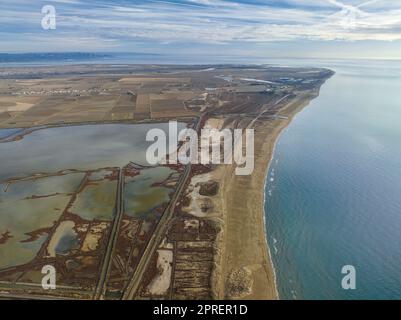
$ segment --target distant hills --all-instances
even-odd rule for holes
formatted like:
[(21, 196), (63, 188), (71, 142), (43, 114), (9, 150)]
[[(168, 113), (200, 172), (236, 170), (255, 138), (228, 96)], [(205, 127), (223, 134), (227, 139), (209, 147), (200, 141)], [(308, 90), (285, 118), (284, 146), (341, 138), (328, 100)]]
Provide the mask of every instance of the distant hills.
[(13, 63), (34, 62), (67, 61), (80, 61), (85, 60), (102, 59), (111, 58), (114, 56), (110, 54), (97, 53), (75, 52), (71, 52), (67, 53), (0, 53), (0, 63)]

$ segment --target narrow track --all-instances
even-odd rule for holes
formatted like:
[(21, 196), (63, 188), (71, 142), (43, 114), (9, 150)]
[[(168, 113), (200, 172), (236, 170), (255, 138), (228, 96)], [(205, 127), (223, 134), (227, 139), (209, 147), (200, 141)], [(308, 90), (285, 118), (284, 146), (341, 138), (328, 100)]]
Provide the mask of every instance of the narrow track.
[[(174, 214), (176, 205), (181, 196), (182, 193), (185, 189), (186, 183), (191, 171), (191, 165), (190, 163), (185, 166), (184, 171), (179, 180), (176, 192), (174, 194), (169, 204), (165, 210), (152, 235), (144, 251), (133, 276), (130, 281), (125, 290), (122, 299), (125, 300), (131, 300), (135, 298), (141, 282), (149, 264), (160, 243), (164, 237), (169, 226), (169, 223)], [(199, 132), (199, 127), (202, 122), (201, 119), (198, 119), (195, 127), (197, 132)]]
[(116, 197), (116, 213), (107, 247), (106, 250), (99, 279), (93, 298), (96, 300), (104, 298), (105, 291), (105, 287), (112, 264), (112, 255), (116, 245), (120, 226), (124, 210), (124, 204), (123, 202), (124, 198), (123, 194), (124, 182), (123, 168), (120, 168), (119, 173), (118, 183)]

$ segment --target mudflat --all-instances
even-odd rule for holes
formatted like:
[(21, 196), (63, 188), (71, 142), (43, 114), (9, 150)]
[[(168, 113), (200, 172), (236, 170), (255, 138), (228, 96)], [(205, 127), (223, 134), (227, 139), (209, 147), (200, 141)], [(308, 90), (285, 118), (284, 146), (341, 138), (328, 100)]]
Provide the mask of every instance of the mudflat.
[[(264, 185), (269, 164), (278, 135), (290, 122), (294, 115), (318, 95), (320, 87), (333, 74), (330, 70), (314, 68), (284, 68), (268, 66), (247, 66), (207, 65), (203, 66), (123, 65), (81, 65), (72, 66), (5, 68), (0, 72), (0, 147), (18, 154), (18, 161), (3, 167), (0, 192), (6, 201), (3, 216), (6, 222), (0, 226), (0, 249), (20, 248), (21, 258), (0, 269), (0, 296), (46, 298), (49, 293), (40, 290), (40, 267), (51, 262), (60, 270), (61, 289), (50, 292), (54, 298), (113, 299), (278, 299), (274, 274), (267, 243), (264, 219)], [(204, 128), (219, 129), (254, 129), (254, 170), (250, 175), (236, 176), (236, 164), (164, 164), (150, 166), (144, 162), (146, 128), (156, 126), (165, 130), (172, 119), (199, 132)], [(39, 224), (26, 223), (18, 239), (12, 212), (18, 209), (17, 204), (24, 210), (20, 214), (32, 216)], [(63, 145), (71, 152), (60, 161), (46, 163)], [(30, 209), (33, 202), (40, 207), (40, 216)], [(31, 255), (24, 255), (26, 247), (32, 247)], [(28, 162), (33, 157), (39, 161)]]

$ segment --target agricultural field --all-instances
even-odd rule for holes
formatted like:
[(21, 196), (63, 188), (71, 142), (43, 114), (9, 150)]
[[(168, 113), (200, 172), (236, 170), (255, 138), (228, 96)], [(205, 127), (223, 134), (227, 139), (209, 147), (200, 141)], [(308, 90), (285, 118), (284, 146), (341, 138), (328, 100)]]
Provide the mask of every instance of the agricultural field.
[[(280, 68), (263, 66), (235, 66), (81, 65), (69, 66), (7, 68), (0, 72), (0, 255), (0, 297), (40, 299), (207, 299), (214, 298), (269, 297), (273, 293), (251, 288), (254, 284), (266, 289), (272, 287), (268, 273), (266, 243), (255, 238), (264, 234), (262, 216), (256, 204), (263, 202), (255, 198), (263, 188), (263, 179), (273, 145), (279, 131), (297, 111), (318, 95), (320, 86), (332, 73), (324, 69)], [(167, 134), (170, 120), (178, 121), (178, 129), (191, 128), (200, 133), (202, 129), (255, 129), (255, 176), (235, 178), (233, 165), (191, 164), (148, 164), (145, 155), (150, 143), (145, 136), (152, 129), (159, 129)], [(44, 290), (41, 285), (43, 266), (52, 265), (57, 271), (57, 290)], [(186, 142), (171, 141), (178, 152)], [(251, 218), (244, 220), (243, 212), (248, 212)]]

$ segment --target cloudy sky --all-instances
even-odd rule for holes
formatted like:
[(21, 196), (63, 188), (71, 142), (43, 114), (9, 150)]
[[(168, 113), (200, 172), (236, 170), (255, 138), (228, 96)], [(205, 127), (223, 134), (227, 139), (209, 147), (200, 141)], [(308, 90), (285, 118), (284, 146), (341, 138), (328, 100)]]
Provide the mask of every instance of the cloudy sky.
[[(49, 52), (58, 51), (135, 52), (161, 54), (196, 56), (244, 57), (257, 58), (263, 57), (374, 58), (392, 58), (401, 59), (401, 0), (244, 0), (240, 1), (222, 0), (121, 0), (114, 1), (92, 0), (57, 0), (49, 1), (27, 0), (0, 0), (0, 52)], [(56, 30), (43, 30), (41, 24), (43, 16), (41, 10), (44, 5), (53, 5), (56, 10)]]

